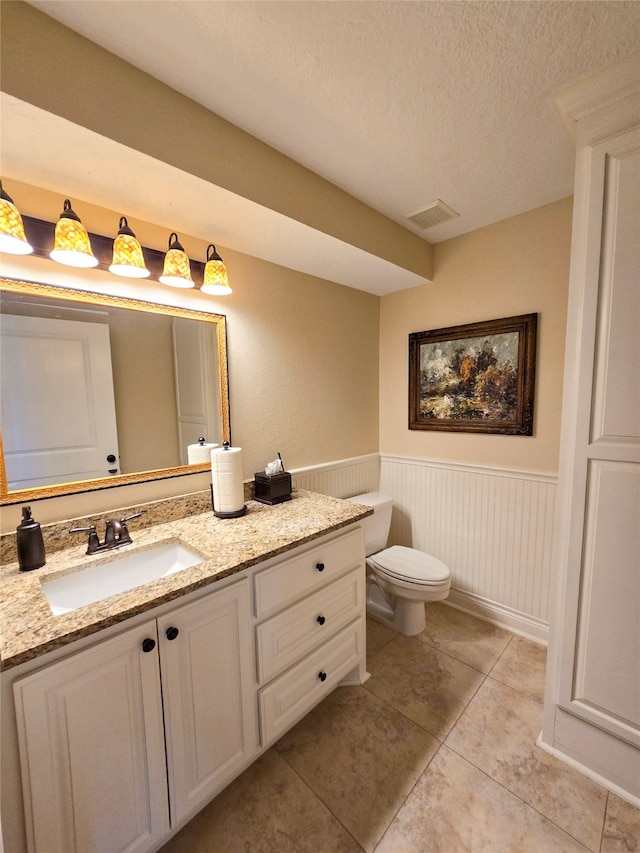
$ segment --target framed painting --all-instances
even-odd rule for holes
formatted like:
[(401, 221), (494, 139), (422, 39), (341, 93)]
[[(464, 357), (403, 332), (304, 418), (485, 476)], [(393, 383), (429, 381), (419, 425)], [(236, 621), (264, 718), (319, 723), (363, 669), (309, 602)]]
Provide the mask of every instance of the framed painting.
[(434, 330), (411, 333), (409, 337), (409, 429), (488, 433), (529, 436), (533, 435), (533, 414), (536, 350), (537, 313)]

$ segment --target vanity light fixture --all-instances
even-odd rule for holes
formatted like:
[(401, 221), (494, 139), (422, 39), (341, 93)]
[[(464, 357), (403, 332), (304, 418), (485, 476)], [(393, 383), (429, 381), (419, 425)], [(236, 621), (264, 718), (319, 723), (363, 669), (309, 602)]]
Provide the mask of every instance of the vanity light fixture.
[(55, 227), (54, 247), (50, 254), (51, 259), (61, 264), (79, 268), (88, 268), (97, 266), (99, 262), (93, 253), (88, 234), (79, 217), (72, 209), (70, 199), (65, 199), (62, 213)]
[(178, 239), (178, 235), (173, 231), (169, 238), (169, 248), (165, 256), (162, 275), (159, 277), (159, 281), (164, 284), (175, 287), (184, 288), (191, 288), (195, 286), (194, 282), (191, 275), (189, 259)]
[(204, 270), (204, 279), (201, 288), (201, 292), (210, 295), (227, 295), (233, 292), (229, 284), (226, 267), (222, 259), (217, 252), (214, 245), (210, 244), (207, 249), (206, 263)]
[(25, 255), (33, 252), (33, 248), (26, 239), (22, 217), (10, 196), (5, 192), (0, 179), (0, 252), (19, 255)]
[(122, 216), (119, 221), (119, 229), (113, 245), (113, 256), (112, 263), (109, 267), (109, 271), (117, 275), (130, 278), (144, 278), (149, 277), (150, 273), (146, 266), (141, 245), (129, 226), (126, 217)]

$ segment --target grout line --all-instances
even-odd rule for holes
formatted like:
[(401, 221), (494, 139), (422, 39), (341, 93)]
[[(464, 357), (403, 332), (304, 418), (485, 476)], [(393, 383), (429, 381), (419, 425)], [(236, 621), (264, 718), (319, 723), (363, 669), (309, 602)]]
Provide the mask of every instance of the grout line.
[(429, 760), (398, 808), (390, 820), (382, 835), (376, 844), (373, 853), (377, 850), (379, 846), (382, 842), (387, 832), (398, 815), (412, 795), (415, 789), (430, 766), (430, 765), (439, 753), (444, 745), (445, 744), (431, 735), (437, 741), (439, 745), (435, 753)]
[(349, 829), (345, 825), (341, 819), (335, 814), (327, 802), (322, 797), (300, 773), (296, 769), (287, 759), (285, 755), (277, 751), (274, 744), (270, 749), (273, 749), (276, 753), (287, 765), (290, 769), (310, 792), (314, 798), (320, 802), (333, 818), (342, 826), (344, 830), (355, 842), (363, 853), (367, 853), (366, 849), (362, 845)]
[(489, 676), (493, 670), (502, 658), (512, 643), (516, 635), (512, 635), (497, 659), (492, 666), (488, 674)]
[(473, 763), (469, 758), (462, 754), (452, 747), (445, 743), (444, 746), (472, 767), (476, 769), (492, 782), (500, 787), (509, 794), (519, 800), (525, 807), (530, 809), (540, 816), (544, 822), (552, 825), (566, 836), (576, 841), (583, 849), (589, 853), (599, 853), (599, 850), (593, 850), (588, 847), (571, 833), (542, 812), (531, 803), (515, 792), (502, 782), (492, 776), (482, 768)]
[(609, 800), (611, 793), (608, 789), (606, 792), (605, 808), (604, 811), (603, 823), (601, 832), (600, 843), (597, 851), (602, 851), (602, 847), (604, 842), (604, 835), (607, 817), (609, 805)]
[[(381, 697), (369, 688), (369, 681), (361, 686), (368, 690), (370, 694), (384, 703), (390, 708), (401, 715), (411, 723), (419, 728), (428, 735), (436, 740), (440, 745), (444, 744), (466, 710), (484, 684), (488, 676), (480, 671), (470, 667), (483, 676), (482, 680), (462, 709), (452, 725), (447, 732), (442, 738), (436, 735), (410, 717), (401, 709), (394, 705), (392, 702)], [(459, 663), (464, 663), (437, 649), (433, 649)]]
[[(552, 818), (540, 811), (537, 807), (508, 786), (492, 775), (468, 756), (461, 752), (452, 745), (448, 743), (448, 739), (454, 730), (462, 715), (461, 714), (456, 723), (449, 733), (443, 745), (455, 753), (461, 758), (511, 794), (516, 797), (527, 806), (537, 812), (542, 818), (555, 826), (568, 836), (572, 838), (583, 847), (591, 853), (599, 853), (602, 844), (602, 833), (600, 844), (597, 849), (592, 850), (565, 828), (561, 826)], [(527, 694), (524, 694), (509, 685), (505, 684), (490, 676), (487, 676), (474, 695), (474, 697), (487, 679), (491, 678), (491, 680), (514, 692), (524, 696), (532, 701), (540, 702)], [(602, 832), (604, 832), (604, 823), (606, 819), (606, 810), (608, 802), (608, 791), (605, 805)]]
[(367, 683), (361, 686), (367, 690), (372, 696), (380, 701), (393, 711), (401, 716), (411, 724), (419, 729), (424, 733), (435, 740), (440, 746), (444, 744), (445, 740), (440, 738), (408, 716), (405, 712), (398, 708), (389, 701), (379, 696), (368, 688)]
[(544, 706), (544, 699), (540, 699), (532, 695), (524, 690), (514, 686), (492, 675), (488, 675), (487, 678), (491, 678), (492, 682), (502, 685), (510, 690), (535, 702), (539, 705)]
[[(415, 635), (423, 644), (436, 651), (447, 656), (456, 661), (480, 673), (485, 677), (489, 674), (475, 665), (457, 656), (449, 651), (445, 651), (438, 646), (425, 639), (421, 639), (422, 635), (423, 634)], [(490, 671), (493, 669), (504, 652), (514, 637), (510, 637), (505, 647), (491, 667)]]

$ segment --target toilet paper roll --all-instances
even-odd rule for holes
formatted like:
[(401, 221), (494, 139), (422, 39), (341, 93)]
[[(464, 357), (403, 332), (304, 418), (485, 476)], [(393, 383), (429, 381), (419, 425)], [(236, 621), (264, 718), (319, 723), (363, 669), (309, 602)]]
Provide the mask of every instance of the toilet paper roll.
[(188, 458), (188, 464), (209, 463), (211, 451), (220, 446), (216, 443), (212, 443), (206, 442), (204, 443), (191, 444), (187, 446)]
[(219, 447), (211, 450), (211, 460), (213, 495), (214, 511), (227, 513), (241, 510), (244, 506), (244, 494), (242, 448), (230, 446), (227, 450)]

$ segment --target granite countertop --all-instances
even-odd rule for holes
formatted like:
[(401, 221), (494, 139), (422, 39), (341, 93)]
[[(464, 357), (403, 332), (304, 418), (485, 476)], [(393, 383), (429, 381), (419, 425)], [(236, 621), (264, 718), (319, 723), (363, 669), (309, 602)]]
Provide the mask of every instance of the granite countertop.
[[(129, 527), (134, 544), (109, 552), (86, 556), (86, 542), (47, 556), (47, 564), (41, 569), (21, 573), (16, 562), (0, 569), (0, 670), (8, 669), (202, 587), (358, 521), (373, 513), (370, 508), (323, 495), (295, 489), (291, 501), (272, 506), (249, 500), (246, 515), (236, 519), (218, 519), (210, 511), (136, 530), (134, 521)], [(104, 562), (175, 539), (201, 553), (205, 559), (198, 565), (62, 615), (53, 615), (39, 581)]]

